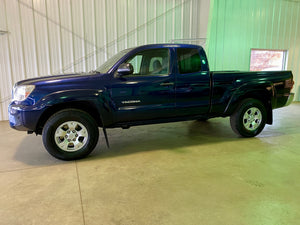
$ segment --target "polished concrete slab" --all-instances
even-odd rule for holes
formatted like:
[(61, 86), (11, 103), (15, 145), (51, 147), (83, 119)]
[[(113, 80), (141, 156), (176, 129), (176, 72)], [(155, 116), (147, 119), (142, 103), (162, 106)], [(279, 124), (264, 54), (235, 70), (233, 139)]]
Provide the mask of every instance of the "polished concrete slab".
[(295, 103), (290, 106), (274, 111), (274, 124), (266, 127), (260, 135), (254, 138), (239, 138), (231, 130), (228, 118), (218, 118), (203, 122), (192, 121), (134, 127), (128, 130), (116, 129), (108, 130), (111, 148), (107, 149), (102, 133), (96, 149), (91, 156), (83, 160), (68, 162), (58, 160), (50, 156), (43, 147), (41, 137), (19, 132), (9, 128), (8, 122), (0, 122), (0, 224), (44, 224), (125, 225), (162, 224), (166, 225), (199, 224), (211, 225), (228, 224), (250, 225), (271, 224), (299, 224), (300, 213), (300, 103)]

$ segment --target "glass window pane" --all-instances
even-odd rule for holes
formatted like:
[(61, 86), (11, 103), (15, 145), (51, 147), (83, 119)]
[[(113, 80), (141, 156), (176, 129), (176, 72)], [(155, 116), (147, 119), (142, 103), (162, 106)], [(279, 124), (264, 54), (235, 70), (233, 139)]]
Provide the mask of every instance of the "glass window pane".
[(134, 70), (133, 74), (140, 74), (140, 71), (142, 59), (142, 55), (137, 55), (128, 62), (131, 63), (133, 67), (133, 72)]
[(170, 62), (169, 61), (169, 49), (165, 48), (166, 49), (151, 49), (142, 51), (138, 53), (132, 58), (127, 61), (128, 62), (132, 64), (134, 68), (134, 72), (133, 75), (168, 75), (169, 73)]
[(183, 48), (179, 48), (177, 51), (177, 53), (179, 69), (180, 74), (193, 73), (200, 71), (201, 71), (201, 63), (200, 56), (198, 50), (199, 49)]

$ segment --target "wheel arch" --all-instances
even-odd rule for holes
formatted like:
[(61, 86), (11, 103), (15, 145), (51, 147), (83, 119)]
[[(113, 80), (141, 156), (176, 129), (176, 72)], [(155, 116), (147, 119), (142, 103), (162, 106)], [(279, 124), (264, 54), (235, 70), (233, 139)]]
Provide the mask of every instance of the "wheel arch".
[(275, 101), (273, 89), (269, 90), (267, 90), (271, 88), (267, 88), (263, 90), (261, 89), (253, 91), (254, 90), (245, 93), (241, 95), (237, 94), (233, 95), (226, 107), (224, 114), (228, 115), (232, 115), (237, 109), (239, 106), (240, 102), (241, 102), (246, 99), (250, 98), (258, 100), (262, 102), (266, 109), (267, 115), (267, 119), (266, 123), (268, 124), (272, 124), (273, 122), (273, 114), (272, 109)]
[(35, 133), (38, 134), (42, 134), (42, 131), (44, 126), (46, 122), (51, 116), (59, 111), (66, 109), (76, 109), (81, 110), (87, 113), (96, 121), (98, 126), (101, 127), (103, 124), (103, 120), (102, 122), (101, 116), (95, 104), (88, 101), (71, 101), (73, 102), (68, 102), (60, 103), (53, 105), (49, 107), (44, 111), (40, 117), (36, 127)]

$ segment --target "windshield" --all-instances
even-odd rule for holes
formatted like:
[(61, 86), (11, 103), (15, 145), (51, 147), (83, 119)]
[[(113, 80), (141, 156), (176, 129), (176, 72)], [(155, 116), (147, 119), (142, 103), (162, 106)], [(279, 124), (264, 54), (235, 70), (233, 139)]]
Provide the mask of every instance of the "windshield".
[(106, 61), (106, 62), (96, 69), (96, 71), (100, 72), (101, 73), (107, 73), (112, 67), (117, 62), (126, 54), (131, 50), (133, 49), (126, 49), (118, 53)]

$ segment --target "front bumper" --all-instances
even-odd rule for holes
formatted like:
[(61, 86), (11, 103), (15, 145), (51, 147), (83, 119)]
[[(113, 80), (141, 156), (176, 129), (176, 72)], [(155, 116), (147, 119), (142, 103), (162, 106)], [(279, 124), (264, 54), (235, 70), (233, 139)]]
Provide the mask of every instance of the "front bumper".
[(30, 106), (17, 105), (13, 103), (11, 103), (8, 108), (9, 118), (9, 123), (11, 127), (17, 130), (24, 131), (35, 131), (37, 123), (41, 113), (40, 110), (36, 110)]

